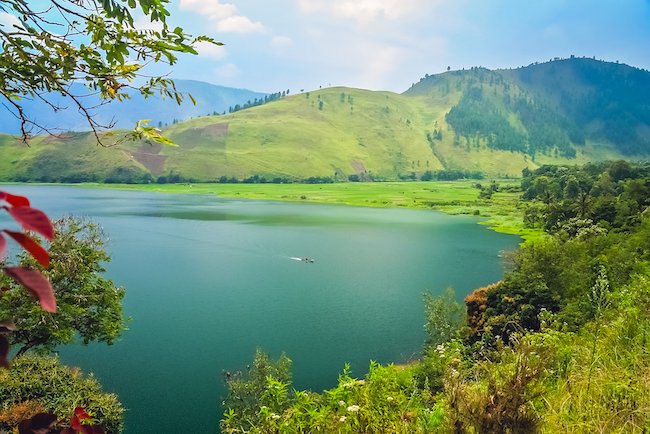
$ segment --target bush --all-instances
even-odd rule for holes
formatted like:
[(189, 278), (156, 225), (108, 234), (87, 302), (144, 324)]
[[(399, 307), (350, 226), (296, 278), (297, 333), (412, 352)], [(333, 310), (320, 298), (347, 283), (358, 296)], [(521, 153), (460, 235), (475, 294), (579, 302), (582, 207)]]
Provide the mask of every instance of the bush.
[(98, 424), (102, 425), (107, 433), (120, 433), (123, 429), (123, 416), (124, 410), (116, 395), (103, 392), (99, 383), (92, 375), (85, 376), (77, 369), (61, 365), (58, 358), (30, 355), (25, 355), (15, 359), (10, 370), (0, 370), (0, 432), (6, 430), (11, 431), (17, 418), (24, 416), (32, 417), (33, 413), (45, 410), (56, 414), (59, 418), (66, 419), (73, 414), (75, 407), (81, 406), (96, 419)]

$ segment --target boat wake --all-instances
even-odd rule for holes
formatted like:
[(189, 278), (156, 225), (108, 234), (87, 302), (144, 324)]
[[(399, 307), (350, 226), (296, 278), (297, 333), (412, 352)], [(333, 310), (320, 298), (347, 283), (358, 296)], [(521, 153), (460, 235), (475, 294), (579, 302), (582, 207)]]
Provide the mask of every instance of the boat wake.
[(288, 257), (289, 259), (306, 263), (313, 263), (315, 262), (313, 258), (305, 257), (304, 258), (298, 257)]

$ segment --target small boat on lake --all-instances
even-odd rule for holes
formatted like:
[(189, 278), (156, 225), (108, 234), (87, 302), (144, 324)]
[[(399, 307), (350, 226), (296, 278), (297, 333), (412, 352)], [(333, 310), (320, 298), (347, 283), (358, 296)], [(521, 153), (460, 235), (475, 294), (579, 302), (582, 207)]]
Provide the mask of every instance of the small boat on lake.
[(306, 257), (289, 257), (289, 259), (290, 259), (303, 262), (306, 263), (313, 263), (316, 261), (312, 258)]

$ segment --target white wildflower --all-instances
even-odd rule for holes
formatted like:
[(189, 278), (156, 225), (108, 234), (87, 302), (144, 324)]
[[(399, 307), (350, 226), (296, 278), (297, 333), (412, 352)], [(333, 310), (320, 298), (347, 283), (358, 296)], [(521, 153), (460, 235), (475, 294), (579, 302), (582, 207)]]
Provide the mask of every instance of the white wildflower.
[(281, 416), (277, 414), (273, 413), (272, 412), (271, 417), (272, 419), (276, 420), (280, 418)]
[(346, 416), (341, 416), (339, 419), (340, 422), (345, 422), (346, 418)]
[(347, 407), (347, 411), (352, 412), (358, 412), (360, 410), (360, 406), (358, 405), (351, 405)]

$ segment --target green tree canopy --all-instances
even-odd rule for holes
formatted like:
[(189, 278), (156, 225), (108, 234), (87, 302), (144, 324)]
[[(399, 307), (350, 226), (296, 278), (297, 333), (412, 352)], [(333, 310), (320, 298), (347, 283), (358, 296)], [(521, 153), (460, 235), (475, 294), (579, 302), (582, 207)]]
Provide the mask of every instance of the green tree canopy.
[[(83, 342), (98, 341), (112, 344), (124, 329), (124, 323), (121, 301), (124, 295), (124, 289), (115, 286), (113, 282), (102, 276), (104, 270), (103, 263), (111, 259), (104, 250), (104, 236), (99, 226), (92, 222), (71, 217), (66, 217), (55, 222), (56, 236), (49, 249), (51, 258), (49, 269), (42, 271), (49, 279), (55, 290), (58, 308), (56, 313), (48, 313), (41, 309), (30, 294), (18, 287), (17, 283), (4, 275), (0, 276), (0, 287), (10, 288), (0, 298), (0, 318), (12, 318), (16, 326), (17, 330), (9, 335), (11, 344), (20, 346), (18, 355), (34, 347), (52, 350), (58, 345), (74, 342), (78, 336)], [(39, 267), (33, 258), (24, 253), (20, 258), (21, 265), (34, 268)]]
[[(61, 0), (28, 1), (24, 0), (0, 0), (0, 11), (11, 17), (12, 24), (0, 24), (0, 99), (8, 110), (21, 121), (22, 140), (27, 141), (32, 132), (51, 132), (27, 116), (20, 101), (24, 98), (40, 99), (49, 104), (55, 111), (60, 109), (51, 98), (52, 93), (62, 94), (86, 118), (98, 142), (102, 143), (99, 131), (112, 126), (98, 124), (93, 118), (92, 108), (86, 105), (83, 94), (75, 93), (72, 83), (84, 83), (90, 93), (99, 93), (105, 100), (129, 98), (128, 89), (139, 92), (146, 97), (158, 92), (179, 102), (183, 99), (169, 79), (144, 75), (144, 66), (152, 62), (176, 63), (178, 53), (197, 54), (196, 44), (201, 41), (222, 45), (207, 36), (192, 37), (179, 27), (171, 28), (166, 21), (169, 13), (165, 7), (168, 0)], [(142, 14), (155, 24), (156, 30), (136, 28), (134, 17)]]

